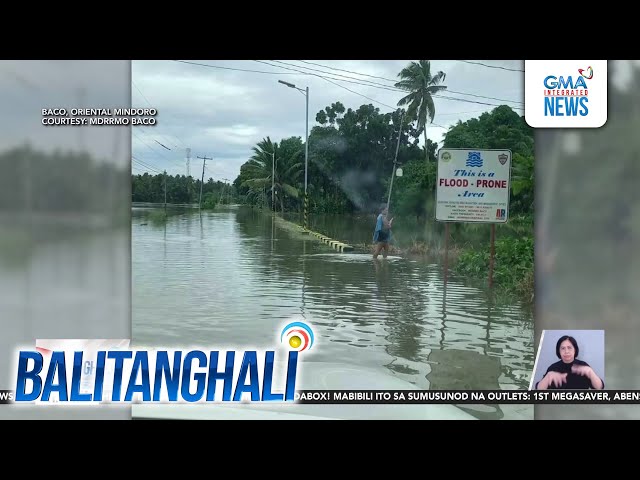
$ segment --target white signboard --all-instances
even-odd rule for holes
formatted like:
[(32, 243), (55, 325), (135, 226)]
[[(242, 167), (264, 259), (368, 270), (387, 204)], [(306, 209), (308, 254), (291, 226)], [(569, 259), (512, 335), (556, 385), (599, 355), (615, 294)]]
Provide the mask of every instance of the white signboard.
[(436, 186), (436, 220), (446, 222), (487, 223), (506, 223), (508, 218), (510, 192), (511, 150), (450, 149), (444, 148), (439, 150)]

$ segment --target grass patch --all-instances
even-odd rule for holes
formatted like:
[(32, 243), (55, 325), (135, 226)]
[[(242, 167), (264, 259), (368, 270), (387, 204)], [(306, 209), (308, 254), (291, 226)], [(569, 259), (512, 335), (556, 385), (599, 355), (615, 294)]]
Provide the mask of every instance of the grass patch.
[[(525, 236), (520, 238), (506, 237), (495, 241), (495, 251), (493, 277), (494, 286), (505, 294), (514, 294), (524, 300), (532, 303), (534, 298), (534, 248), (532, 236)], [(489, 273), (490, 253), (488, 245), (480, 249), (472, 249), (466, 250), (459, 255), (453, 267), (454, 271), (458, 274), (476, 278), (487, 278)]]
[(153, 223), (155, 225), (161, 225), (166, 223), (168, 219), (168, 214), (165, 210), (159, 209), (155, 210), (153, 210), (149, 213), (148, 217), (149, 221)]

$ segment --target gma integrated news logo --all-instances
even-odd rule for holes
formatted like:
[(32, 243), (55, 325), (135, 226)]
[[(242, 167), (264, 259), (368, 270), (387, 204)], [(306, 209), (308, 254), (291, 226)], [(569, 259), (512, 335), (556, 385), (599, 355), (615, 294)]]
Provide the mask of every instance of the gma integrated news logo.
[(533, 128), (599, 128), (607, 122), (607, 60), (525, 60), (525, 120)]
[(53, 403), (57, 404), (148, 403), (292, 402), (296, 401), (296, 382), (300, 374), (299, 354), (314, 347), (315, 337), (312, 329), (306, 322), (290, 321), (278, 331), (278, 350), (241, 350), (237, 349), (215, 350), (199, 348), (180, 350), (116, 348), (117, 339), (112, 341), (113, 348), (78, 348), (78, 340), (57, 340), (54, 348), (45, 349), (23, 350), (18, 351), (16, 387), (7, 403)]

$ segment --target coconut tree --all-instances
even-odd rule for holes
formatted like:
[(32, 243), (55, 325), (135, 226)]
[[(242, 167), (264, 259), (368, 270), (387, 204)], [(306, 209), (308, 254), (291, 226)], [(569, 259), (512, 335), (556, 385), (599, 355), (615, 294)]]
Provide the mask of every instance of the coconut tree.
[[(284, 211), (284, 205), (285, 197), (298, 198), (298, 188), (293, 185), (298, 185), (298, 178), (303, 166), (299, 159), (302, 153), (302, 148), (291, 148), (291, 139), (282, 140), (281, 145), (267, 137), (261, 141), (252, 149), (254, 153), (250, 159), (241, 167), (241, 174), (244, 179), (240, 186), (249, 188), (248, 197), (267, 191), (273, 198), (277, 197), (280, 202), (281, 211)], [(270, 208), (275, 209), (273, 201)]]
[(398, 76), (401, 80), (395, 84), (396, 87), (410, 92), (398, 102), (398, 106), (408, 105), (407, 112), (407, 117), (408, 121), (417, 123), (416, 127), (418, 134), (422, 131), (424, 132), (425, 146), (425, 152), (427, 163), (429, 160), (426, 125), (434, 120), (435, 112), (435, 107), (433, 97), (436, 93), (446, 89), (446, 86), (440, 84), (445, 80), (446, 74), (440, 70), (433, 76), (431, 72), (430, 60), (421, 60), (417, 62), (411, 62), (409, 65), (402, 69)]
[(284, 212), (284, 203), (286, 198), (299, 199), (300, 193), (303, 187), (304, 157), (304, 145), (299, 137), (290, 137), (281, 141), (276, 147), (275, 178), (274, 184), (278, 195), (277, 200), (280, 200), (281, 212)]

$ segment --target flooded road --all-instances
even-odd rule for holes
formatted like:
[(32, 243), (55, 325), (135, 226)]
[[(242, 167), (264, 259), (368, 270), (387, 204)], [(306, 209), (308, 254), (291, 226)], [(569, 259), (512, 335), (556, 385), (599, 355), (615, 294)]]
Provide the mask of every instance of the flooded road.
[[(241, 207), (211, 211), (186, 210), (171, 214), (166, 222), (152, 220), (149, 209), (134, 209), (132, 220), (132, 341), (134, 345), (177, 347), (207, 345), (271, 349), (282, 323), (297, 318), (313, 326), (317, 344), (310, 357), (314, 363), (362, 369), (377, 378), (421, 389), (527, 389), (534, 362), (532, 312), (519, 305), (497, 305), (483, 289), (469, 283), (450, 274), (445, 288), (440, 265), (396, 256), (374, 261), (368, 253), (340, 253), (310, 237), (287, 228), (267, 214)], [(533, 405), (465, 406), (454, 407), (474, 418), (510, 418), (533, 419)], [(362, 405), (356, 407), (363, 411), (372, 406)], [(433, 406), (415, 406), (424, 410)]]

